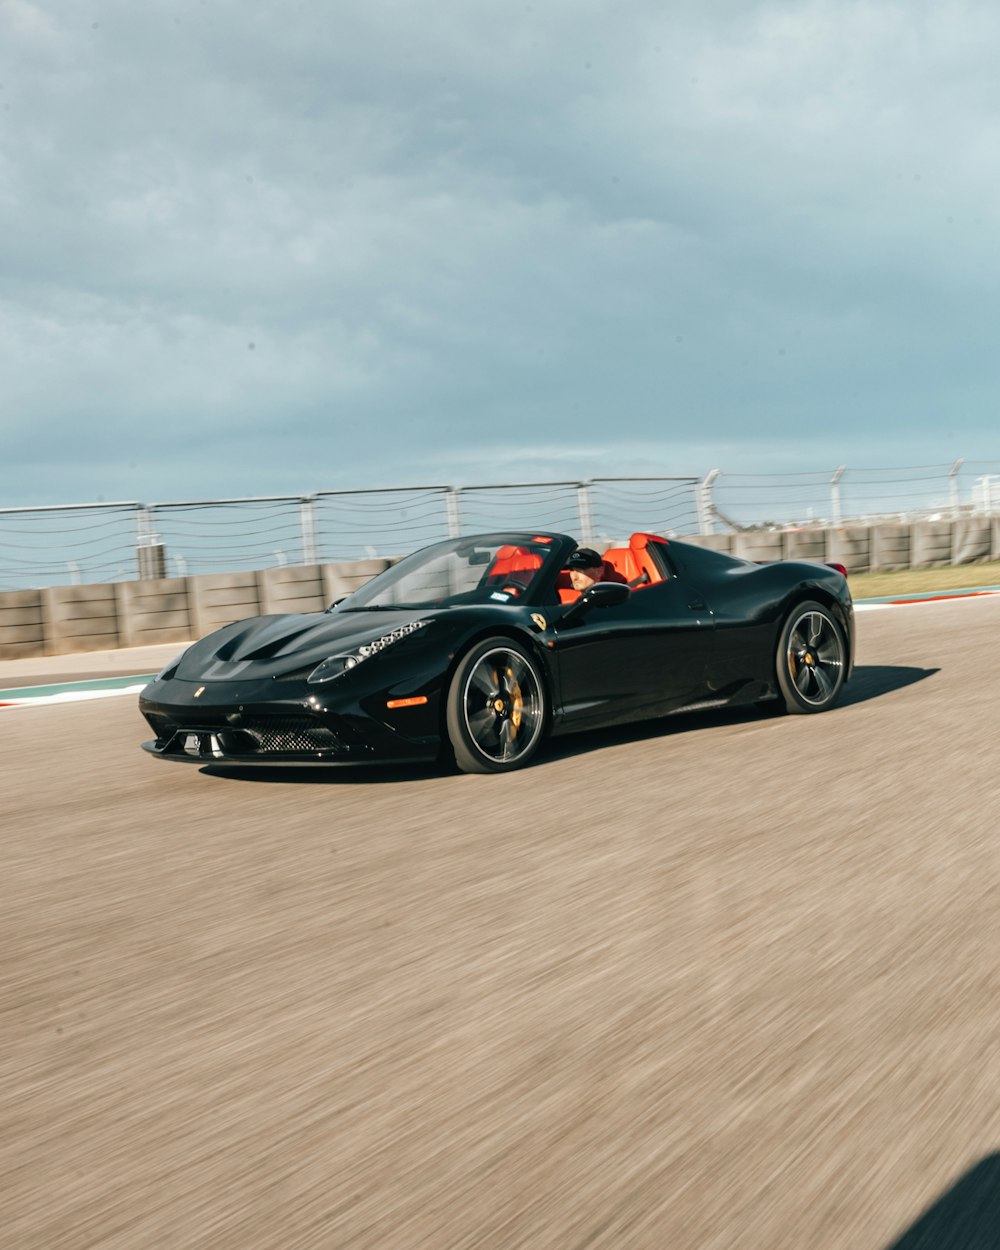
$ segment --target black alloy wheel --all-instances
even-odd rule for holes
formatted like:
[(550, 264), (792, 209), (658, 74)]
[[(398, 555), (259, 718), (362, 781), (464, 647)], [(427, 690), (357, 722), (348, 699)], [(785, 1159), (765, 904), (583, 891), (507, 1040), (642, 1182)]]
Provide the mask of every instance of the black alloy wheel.
[(524, 765), (534, 754), (543, 736), (548, 710), (545, 683), (536, 661), (512, 639), (497, 637), (485, 640), (470, 650), (459, 663), (448, 693), (446, 720), (449, 738), (459, 770), (471, 773), (489, 773), (510, 771)]
[(846, 674), (846, 647), (841, 627), (827, 607), (815, 602), (797, 604), (788, 617), (779, 637), (776, 661), (778, 683), (788, 712), (799, 714), (815, 713), (829, 708), (838, 697)]

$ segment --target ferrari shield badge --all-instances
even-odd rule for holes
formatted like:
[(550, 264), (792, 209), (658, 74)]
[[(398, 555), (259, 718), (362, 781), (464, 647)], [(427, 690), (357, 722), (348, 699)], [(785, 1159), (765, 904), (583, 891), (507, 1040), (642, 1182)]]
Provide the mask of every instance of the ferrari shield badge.
[(544, 631), (547, 627), (547, 622), (545, 617), (539, 613), (531, 613), (531, 618), (532, 620), (540, 631)]

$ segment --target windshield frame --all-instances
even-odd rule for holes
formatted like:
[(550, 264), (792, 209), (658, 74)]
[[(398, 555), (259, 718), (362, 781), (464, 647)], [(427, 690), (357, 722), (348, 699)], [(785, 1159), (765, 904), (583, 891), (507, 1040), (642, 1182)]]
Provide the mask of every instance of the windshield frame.
[[(403, 558), (326, 610), (339, 612), (418, 611), (445, 609), (463, 606), (499, 606), (502, 602), (518, 606), (546, 602), (565, 560), (576, 547), (576, 540), (567, 535), (539, 530), (527, 530), (519, 532), (502, 531), (458, 536), (423, 548)], [(401, 582), (453, 553), (476, 547), (500, 547), (505, 545), (524, 547), (542, 557), (542, 563), (520, 595), (504, 600), (486, 595), (470, 599), (471, 591), (431, 600), (377, 603), (373, 602)]]

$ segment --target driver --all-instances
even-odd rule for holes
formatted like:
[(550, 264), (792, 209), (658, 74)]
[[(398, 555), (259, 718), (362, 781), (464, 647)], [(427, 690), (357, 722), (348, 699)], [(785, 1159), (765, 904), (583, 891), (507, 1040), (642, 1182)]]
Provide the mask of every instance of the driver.
[(581, 593), (597, 582), (601, 581), (622, 583), (627, 584), (627, 580), (611, 565), (603, 560), (597, 552), (588, 547), (578, 547), (566, 561), (563, 567), (568, 572), (573, 589)]

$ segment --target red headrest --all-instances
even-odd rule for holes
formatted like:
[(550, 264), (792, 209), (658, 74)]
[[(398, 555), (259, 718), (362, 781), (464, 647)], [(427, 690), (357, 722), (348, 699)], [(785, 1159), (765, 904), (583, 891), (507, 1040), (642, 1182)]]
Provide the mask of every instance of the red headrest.
[(668, 540), (656, 534), (644, 532), (637, 532), (631, 535), (629, 542), (629, 546), (634, 550), (641, 550), (645, 548), (650, 541), (668, 545)]

